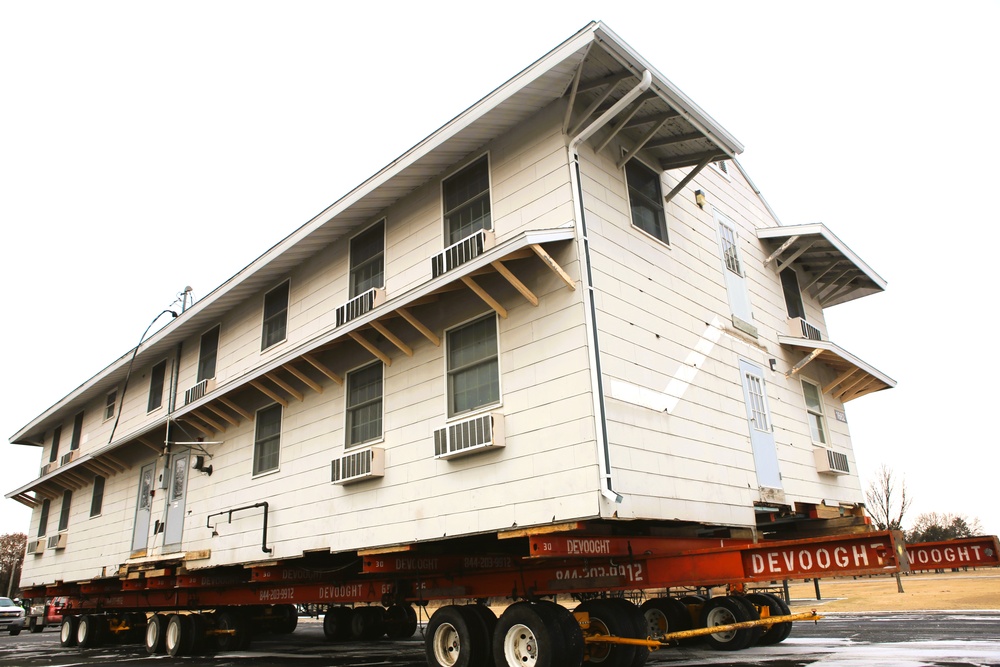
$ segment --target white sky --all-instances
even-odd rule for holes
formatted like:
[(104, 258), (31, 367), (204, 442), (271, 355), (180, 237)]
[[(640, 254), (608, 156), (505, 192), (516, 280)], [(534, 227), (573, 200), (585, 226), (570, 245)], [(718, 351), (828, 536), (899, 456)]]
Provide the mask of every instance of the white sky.
[[(863, 484), (883, 461), (905, 476), (915, 502), (909, 518), (923, 511), (956, 512), (979, 518), (988, 534), (1000, 533), (1000, 506), (990, 492), (998, 477), (1000, 439), (984, 418), (998, 408), (990, 394), (998, 369), (986, 289), (1000, 242), (995, 194), (998, 181), (997, 38), (1000, 2), (843, 2), (574, 2), (552, 11), (539, 2), (437, 3), (232, 2), (0, 2), (0, 276), (10, 288), (3, 313), (0, 432), (6, 438), (137, 343), (146, 326), (188, 284), (200, 298), (356, 185), (592, 20), (602, 20), (747, 146), (740, 160), (785, 225), (822, 221), (889, 282), (888, 292), (827, 310), (831, 340), (898, 380), (899, 387), (850, 402), (847, 411)], [(0, 443), (0, 491), (6, 493), (38, 476), (40, 450)], [(0, 533), (27, 530), (29, 511), (12, 500), (0, 499)]]

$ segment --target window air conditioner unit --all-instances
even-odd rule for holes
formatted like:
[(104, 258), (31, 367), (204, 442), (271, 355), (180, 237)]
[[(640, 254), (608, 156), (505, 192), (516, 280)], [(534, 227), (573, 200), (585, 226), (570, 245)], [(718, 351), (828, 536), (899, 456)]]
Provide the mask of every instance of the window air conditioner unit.
[(214, 378), (210, 378), (203, 380), (185, 391), (184, 400), (185, 405), (195, 401), (203, 397), (215, 388), (215, 382)]
[(68, 537), (67, 533), (59, 533), (48, 538), (47, 544), (47, 548), (54, 549), (65, 549)]
[(802, 318), (788, 318), (788, 331), (791, 336), (804, 338), (812, 340), (823, 340), (822, 334), (819, 329)]
[(59, 465), (63, 466), (75, 460), (79, 455), (79, 450), (71, 450), (71, 451), (61, 456), (60, 459)]
[(432, 277), (437, 277), (479, 256), (495, 246), (495, 236), (492, 230), (479, 230), (473, 234), (453, 244), (438, 254), (431, 258), (432, 264)]
[(849, 474), (850, 470), (847, 455), (840, 452), (837, 452), (831, 449), (821, 448), (815, 448), (814, 453), (817, 470), (819, 473), (837, 475)]
[(500, 413), (488, 413), (471, 419), (449, 425), (434, 431), (435, 458), (442, 459), (448, 459), (504, 446), (504, 416)]
[(386, 301), (384, 288), (372, 288), (351, 299), (336, 309), (336, 326), (338, 327), (359, 317), (369, 312)]
[(55, 461), (46, 464), (46, 465), (42, 466), (40, 472), (40, 476), (43, 476), (51, 472), (59, 466), (59, 463)]
[(45, 547), (45, 537), (36, 540), (32, 540), (27, 543), (27, 548), (26, 553), (36, 555), (40, 554), (44, 551)]
[(380, 478), (384, 476), (384, 448), (373, 447), (348, 454), (331, 461), (331, 481), (336, 484), (347, 484), (373, 478)]

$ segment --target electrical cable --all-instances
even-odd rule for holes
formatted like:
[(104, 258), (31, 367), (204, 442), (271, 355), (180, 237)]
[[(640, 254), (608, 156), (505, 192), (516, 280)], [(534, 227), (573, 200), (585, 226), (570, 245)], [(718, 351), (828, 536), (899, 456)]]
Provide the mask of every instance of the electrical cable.
[(116, 410), (116, 417), (107, 444), (111, 444), (119, 422), (131, 372), (138, 351), (153, 325), (163, 315), (169, 313), (174, 318), (178, 317), (178, 313), (172, 310), (166, 309), (158, 314), (150, 323), (142, 335), (138, 344), (134, 349), (128, 366), (119, 401)]

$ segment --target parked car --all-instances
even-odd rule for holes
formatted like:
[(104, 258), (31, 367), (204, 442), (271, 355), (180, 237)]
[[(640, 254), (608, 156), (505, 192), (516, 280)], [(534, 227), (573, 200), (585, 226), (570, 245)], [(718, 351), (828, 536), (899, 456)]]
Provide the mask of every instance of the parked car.
[(30, 608), (27, 620), (27, 625), (31, 632), (35, 633), (43, 631), (46, 626), (60, 626), (63, 617), (62, 610), (67, 604), (67, 597), (55, 597), (46, 600), (41, 604), (33, 604)]
[(25, 614), (24, 609), (8, 597), (0, 597), (0, 630), (7, 628), (11, 635), (18, 635), (24, 627)]

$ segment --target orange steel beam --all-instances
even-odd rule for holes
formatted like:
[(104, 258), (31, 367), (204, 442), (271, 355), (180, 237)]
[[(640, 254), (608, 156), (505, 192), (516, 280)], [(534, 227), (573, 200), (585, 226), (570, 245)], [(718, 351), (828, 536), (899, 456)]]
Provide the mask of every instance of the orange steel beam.
[(932, 570), (965, 567), (1000, 567), (1000, 543), (997, 536), (981, 536), (983, 537), (965, 538), (934, 542), (907, 544), (906, 551), (911, 570)]

